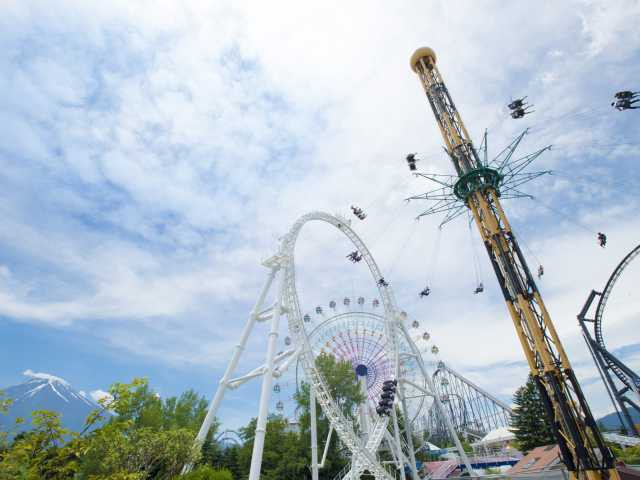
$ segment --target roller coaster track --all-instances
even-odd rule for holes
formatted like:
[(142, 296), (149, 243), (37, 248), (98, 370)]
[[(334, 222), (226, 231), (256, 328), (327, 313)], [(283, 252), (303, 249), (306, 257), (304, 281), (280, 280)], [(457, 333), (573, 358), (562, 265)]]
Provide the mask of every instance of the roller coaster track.
[[(304, 325), (296, 289), (294, 255), (296, 239), (303, 226), (309, 221), (322, 221), (328, 223), (341, 230), (354, 244), (362, 254), (375, 280), (382, 278), (379, 268), (359, 236), (342, 220), (322, 212), (313, 212), (300, 218), (292, 227), (283, 242), (284, 274), (285, 273), (283, 298), (285, 307), (288, 311), (289, 329), (296, 337), (296, 343), (302, 346), (300, 361), (307, 378), (315, 392), (317, 400), (340, 439), (351, 452), (359, 468), (366, 468), (378, 479), (392, 479), (379, 463), (373, 452), (364, 445), (355, 433), (352, 420), (346, 417), (333, 400), (328, 386), (317, 369), (308, 337), (304, 333)], [(387, 289), (379, 288), (381, 298), (388, 317), (395, 317), (397, 309), (394, 300)], [(387, 419), (380, 417), (377, 423), (383, 425), (375, 425), (373, 431), (385, 432)], [(386, 336), (391, 334), (385, 329)], [(395, 346), (395, 341), (389, 343)]]
[(612, 355), (606, 348), (602, 331), (603, 316), (606, 305), (616, 283), (630, 263), (640, 254), (640, 245), (638, 245), (620, 262), (608, 280), (604, 290), (600, 295), (600, 299), (596, 311), (594, 321), (594, 329), (596, 341), (602, 350), (606, 352), (605, 357), (606, 361), (610, 368), (614, 373), (627, 387), (632, 388), (631, 382), (634, 382), (636, 387), (640, 387), (640, 378)]
[[(640, 255), (640, 244), (627, 254), (614, 270), (607, 282), (603, 292), (591, 291), (584, 306), (578, 315), (578, 319), (583, 332), (583, 336), (605, 385), (610, 398), (615, 408), (621, 424), (625, 430), (634, 435), (639, 436), (639, 432), (629, 412), (629, 406), (640, 413), (640, 377), (606, 348), (603, 333), (603, 321), (608, 300), (622, 274), (635, 258)], [(586, 317), (597, 296), (599, 300), (593, 318)], [(593, 323), (593, 336), (587, 324), (587, 323)], [(622, 384), (622, 388), (616, 384), (615, 378)]]
[[(433, 382), (439, 392), (441, 400), (446, 406), (446, 410), (456, 430), (462, 434), (480, 438), (495, 429), (509, 426), (511, 409), (507, 404), (469, 380), (458, 372), (447, 366), (440, 361), (433, 375)], [(435, 413), (430, 411), (427, 421), (427, 430), (432, 434), (431, 438), (437, 443), (446, 433), (443, 428), (442, 421)]]

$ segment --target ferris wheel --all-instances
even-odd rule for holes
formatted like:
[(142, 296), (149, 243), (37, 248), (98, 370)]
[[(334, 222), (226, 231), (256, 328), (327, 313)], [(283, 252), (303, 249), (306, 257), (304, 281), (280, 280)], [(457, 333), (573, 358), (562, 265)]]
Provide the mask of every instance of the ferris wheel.
[[(396, 366), (393, 358), (390, 358), (385, 329), (384, 313), (380, 311), (380, 301), (376, 298), (368, 300), (361, 296), (355, 298), (345, 297), (339, 302), (332, 299), (327, 306), (318, 306), (310, 313), (306, 313), (303, 317), (305, 330), (314, 356), (329, 354), (337, 360), (349, 362), (356, 373), (366, 371), (366, 380), (364, 392), (368, 405), (364, 408), (366, 413), (375, 420), (375, 410), (383, 390), (384, 381), (395, 377)], [(425, 388), (429, 387), (405, 338), (398, 341), (398, 366), (401, 376), (408, 381), (404, 389), (407, 417), (411, 420), (414, 432), (421, 429), (416, 420), (427, 414), (434, 401), (411, 384), (415, 384)], [(431, 335), (427, 332), (419, 329), (421, 324), (415, 320), (410, 323), (412, 341), (419, 347), (423, 356), (427, 353), (433, 355), (431, 348), (438, 346), (432, 345), (426, 348)], [(296, 369), (296, 384), (298, 388), (305, 377), (299, 362)], [(406, 319), (406, 313), (400, 312), (401, 317)]]
[[(640, 296), (636, 295), (638, 282), (640, 278), (640, 270), (631, 268), (636, 258), (640, 256), (640, 244), (629, 252), (616, 267), (607, 282), (602, 292), (592, 290), (585, 304), (578, 317), (585, 341), (595, 362), (601, 377), (618, 416), (621, 426), (631, 434), (640, 437), (640, 433), (629, 410), (635, 410), (636, 414), (640, 414), (640, 376), (608, 349), (604, 340), (603, 328), (604, 320), (616, 315), (635, 316), (640, 309)], [(588, 319), (588, 314), (597, 296), (599, 298), (593, 316)], [(587, 323), (591, 324), (592, 332), (589, 327)], [(630, 279), (625, 280), (628, 275)]]
[[(347, 217), (319, 212), (312, 212), (299, 218), (282, 239), (278, 252), (263, 263), (269, 273), (214, 396), (195, 441), (201, 444), (205, 440), (227, 387), (233, 389), (257, 377), (262, 377), (262, 383), (249, 480), (258, 480), (260, 476), (269, 402), (273, 389), (273, 380), (279, 378), (295, 360), (305, 381), (310, 385), (311, 447), (311, 463), (312, 479), (317, 480), (322, 463), (318, 463), (318, 447), (316, 423), (316, 401), (331, 424), (327, 445), (333, 431), (351, 454), (351, 461), (341, 476), (346, 479), (357, 478), (366, 470), (377, 479), (393, 479), (396, 475), (380, 463), (377, 453), (384, 439), (395, 460), (391, 468), (404, 473), (404, 465), (409, 465), (412, 477), (418, 480), (412, 430), (413, 421), (428, 401), (441, 414), (466, 468), (473, 475), (473, 470), (424, 364), (421, 353), (409, 331), (407, 314), (398, 309), (392, 290), (365, 244), (351, 227)], [(355, 247), (357, 261), (363, 260), (378, 291), (379, 299), (373, 299), (371, 305), (379, 309), (377, 313), (363, 311), (364, 297), (355, 300), (358, 312), (350, 310), (351, 298), (344, 298), (343, 304), (347, 311), (326, 318), (314, 326), (309, 314), (303, 314), (296, 286), (295, 247), (300, 232), (308, 222), (322, 222), (340, 231)], [(316, 364), (316, 359), (322, 352), (331, 354), (337, 359), (350, 361), (367, 400), (359, 408), (357, 419), (345, 414), (333, 397), (322, 373)], [(248, 339), (256, 323), (270, 321), (265, 364), (240, 377), (232, 378)], [(290, 335), (286, 350), (276, 353), (282, 315), (287, 317), (287, 328)], [(266, 308), (262, 307), (277, 277), (273, 304)], [(404, 423), (405, 433), (401, 434), (395, 406), (405, 418), (413, 419)], [(314, 311), (321, 316), (324, 310), (319, 305)], [(389, 408), (376, 409), (375, 405), (385, 403)], [(428, 332), (418, 337), (428, 340)], [(437, 347), (432, 345), (432, 353), (437, 354)], [(192, 466), (186, 465), (184, 471), (189, 471)]]

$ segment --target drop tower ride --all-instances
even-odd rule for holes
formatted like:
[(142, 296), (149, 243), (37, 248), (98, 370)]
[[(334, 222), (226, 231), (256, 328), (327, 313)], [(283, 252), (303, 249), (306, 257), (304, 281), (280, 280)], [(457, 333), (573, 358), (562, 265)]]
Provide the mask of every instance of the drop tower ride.
[(615, 467), (615, 458), (604, 442), (563, 347), (499, 200), (502, 177), (498, 171), (482, 163), (436, 65), (436, 53), (430, 48), (425, 47), (417, 50), (411, 57), (411, 68), (418, 75), (443, 137), (446, 149), (458, 176), (454, 189), (454, 195), (464, 202), (471, 212), (484, 243), (528, 363), (544, 404), (547, 418), (559, 446), (563, 462), (574, 479), (620, 479)]

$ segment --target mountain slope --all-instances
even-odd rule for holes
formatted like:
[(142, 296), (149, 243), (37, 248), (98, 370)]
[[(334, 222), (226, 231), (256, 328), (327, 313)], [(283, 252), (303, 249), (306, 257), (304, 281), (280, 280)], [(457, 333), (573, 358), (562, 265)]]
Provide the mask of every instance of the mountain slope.
[[(60, 413), (62, 425), (66, 428), (75, 431), (81, 431), (85, 421), (90, 412), (99, 407), (94, 401), (83, 394), (73, 389), (68, 382), (58, 377), (43, 373), (36, 373), (28, 370), (23, 373), (29, 379), (23, 383), (3, 389), (6, 397), (11, 398), (13, 402), (7, 415), (0, 415), (0, 428), (15, 433), (21, 430), (26, 430), (30, 428), (31, 413), (35, 410), (50, 410)], [(25, 422), (16, 429), (15, 420), (21, 416)]]
[[(598, 423), (602, 425), (605, 430), (618, 430), (622, 427), (620, 421), (616, 412), (612, 412), (598, 419)], [(640, 423), (640, 415), (633, 408), (629, 408), (629, 412), (632, 418), (632, 421), (637, 424)]]

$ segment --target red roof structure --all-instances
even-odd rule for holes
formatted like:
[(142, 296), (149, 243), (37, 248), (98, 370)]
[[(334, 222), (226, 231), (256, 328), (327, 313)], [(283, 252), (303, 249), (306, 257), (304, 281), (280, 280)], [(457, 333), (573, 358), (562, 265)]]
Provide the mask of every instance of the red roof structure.
[(559, 455), (559, 449), (557, 445), (548, 445), (546, 446), (536, 447), (528, 453), (520, 460), (507, 472), (509, 475), (534, 473), (543, 471), (547, 471), (554, 468), (561, 468), (562, 464)]
[[(535, 448), (526, 455), (506, 473), (512, 475), (520, 474), (521, 475), (534, 474), (546, 471), (559, 469), (563, 467), (559, 455), (559, 450), (557, 445), (549, 445)], [(630, 468), (622, 462), (617, 462), (616, 467), (621, 480), (631, 480), (640, 479), (640, 471), (634, 468)]]

